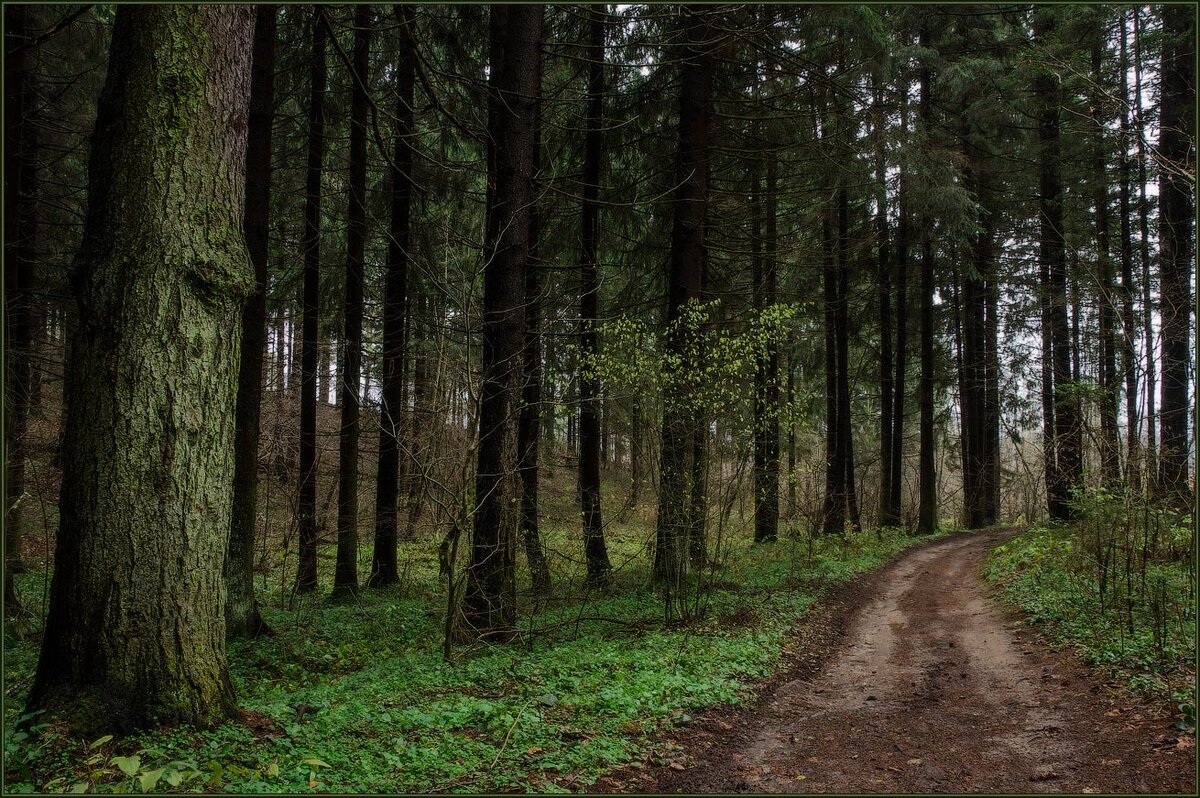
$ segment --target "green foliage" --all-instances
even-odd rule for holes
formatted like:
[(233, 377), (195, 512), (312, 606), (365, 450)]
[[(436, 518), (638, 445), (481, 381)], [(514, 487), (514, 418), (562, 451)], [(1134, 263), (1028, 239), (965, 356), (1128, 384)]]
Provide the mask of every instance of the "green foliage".
[(1100, 488), (1081, 495), (1076, 499), (1077, 525), (1069, 528), (1036, 528), (993, 550), (984, 574), (1001, 585), (1005, 596), (1023, 610), (1052, 643), (1073, 646), (1085, 662), (1101, 668), (1142, 694), (1173, 698), (1186, 718), (1194, 712), (1194, 691), (1196, 624), (1194, 570), (1189, 556), (1179, 556), (1190, 533), (1155, 509), (1128, 507), (1121, 498)]
[[(384, 591), (364, 591), (354, 606), (315, 599), (284, 610), (284, 596), (264, 594), (264, 611), (277, 636), (231, 644), (231, 665), (243, 707), (253, 720), (202, 730), (186, 728), (144, 732), (124, 739), (78, 740), (46, 725), (15, 732), (33, 658), (24, 656), (28, 641), (15, 645), (22, 673), (6, 706), (5, 782), (12, 791), (162, 792), (218, 790), (236, 792), (559, 791), (562, 783), (585, 785), (613, 766), (655, 755), (653, 736), (707, 706), (741, 701), (748, 683), (768, 675), (780, 661), (789, 631), (828, 587), (882, 563), (917, 540), (892, 532), (836, 538), (754, 545), (742, 538), (731, 543), (735, 553), (717, 573), (706, 614), (685, 624), (664, 627), (657, 599), (641, 570), (618, 569), (609, 593), (583, 602), (566, 593), (583, 578), (565, 567), (554, 582), (564, 591), (539, 612), (524, 606), (522, 638), (514, 644), (477, 647), (452, 663), (443, 660), (440, 645), (441, 601), (436, 554), (419, 546), (407, 551), (409, 583)], [(632, 562), (643, 548), (647, 528), (636, 523), (612, 528), (608, 541), (614, 562)], [(561, 527), (543, 531), (551, 550), (569, 547), (575, 532)]]

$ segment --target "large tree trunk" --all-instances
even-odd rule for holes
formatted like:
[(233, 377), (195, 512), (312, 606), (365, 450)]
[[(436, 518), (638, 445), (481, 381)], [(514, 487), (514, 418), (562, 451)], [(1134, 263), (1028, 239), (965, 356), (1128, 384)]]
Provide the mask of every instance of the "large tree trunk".
[(362, 396), (361, 373), (363, 302), (363, 271), (366, 234), (366, 130), (369, 105), (369, 57), (372, 17), (370, 5), (357, 5), (354, 18), (353, 85), (351, 105), (349, 178), (349, 206), (347, 230), (347, 258), (344, 311), (343, 355), (339, 372), (342, 399), (339, 450), (337, 553), (333, 590), (333, 597), (353, 595), (358, 589), (357, 559), (358, 543), (358, 445), (360, 434), (359, 412)]
[(407, 289), (414, 123), (413, 100), (415, 73), (415, 59), (412, 47), (413, 8), (401, 4), (393, 8), (402, 33), (398, 36), (400, 53), (395, 66), (396, 114), (393, 155), (389, 167), (391, 186), (391, 213), (387, 269), (385, 284), (380, 423), (375, 509), (375, 531), (371, 573), (367, 583), (369, 587), (382, 587), (399, 582), (397, 559), (400, 438), (405, 427), (404, 386), (405, 377), (404, 332)]
[[(326, 47), (327, 31), (321, 7), (314, 7), (312, 15), (312, 51), (310, 67), (308, 137), (303, 245), (303, 340), (300, 418), (298, 510), (299, 550), (296, 590), (301, 593), (315, 591), (318, 585), (317, 562), (317, 492), (316, 445), (317, 367), (319, 355), (324, 358), (327, 369), (330, 358), (328, 345), (321, 347), (319, 337), (320, 245), (322, 181), (324, 153), (324, 106), (326, 86)], [(321, 398), (328, 400), (327, 384)]]
[[(1081, 469), (1074, 399), (1070, 392), (1072, 351), (1067, 318), (1067, 268), (1063, 226), (1064, 222), (1059, 113), (1061, 101), (1057, 77), (1048, 69), (1043, 69), (1034, 79), (1039, 122), (1039, 256), (1043, 296), (1043, 402), (1046, 460), (1046, 482), (1049, 516), (1055, 520), (1068, 519), (1071, 514), (1068, 503), (1072, 487), (1077, 480)], [(1034, 38), (1041, 43), (1056, 30), (1055, 11), (1039, 8), (1034, 15)]]
[(479, 436), (473, 534), (462, 617), (469, 630), (483, 637), (507, 637), (516, 619), (515, 570), (515, 542), (519, 521), (519, 479), (513, 407), (519, 404), (523, 357), (525, 272), (529, 261), (530, 210), (533, 202), (535, 107), (537, 98), (543, 9), (542, 5), (492, 6), (490, 14), (506, 16), (502, 45), (503, 59), (490, 71), (490, 135), (496, 144), (492, 166), (494, 189), (489, 192), (488, 237), (485, 245), (482, 380), (479, 409)]
[(701, 6), (685, 6), (680, 9), (684, 40), (680, 62), (680, 84), (676, 171), (666, 325), (666, 349), (681, 362), (665, 393), (660, 451), (660, 483), (654, 566), (654, 579), (676, 589), (681, 585), (689, 567), (689, 551), (692, 463), (695, 428), (694, 410), (688, 407), (691, 389), (686, 383), (693, 367), (687, 356), (689, 332), (680, 320), (688, 301), (698, 297), (702, 289), (709, 176), (708, 144), (712, 120), (712, 91), (714, 59), (707, 41), (712, 31), (705, 18), (709, 11)]
[[(937, 526), (937, 491), (935, 461), (934, 396), (934, 342), (933, 315), (934, 271), (932, 237), (933, 219), (926, 213), (922, 220), (922, 241), (920, 319), (920, 375), (918, 393), (919, 425), (919, 498), (917, 530), (919, 534), (933, 533)], [(931, 71), (925, 64), (920, 72), (920, 117), (922, 129), (926, 136), (930, 136), (932, 125)], [(928, 19), (921, 27), (920, 42), (922, 49), (929, 46)]]
[(187, 722), (209, 725), (236, 711), (225, 655), (223, 563), (230, 525), (234, 463), (234, 419), (242, 302), (255, 286), (242, 232), (246, 129), (254, 13), (249, 6), (173, 6), (120, 6), (117, 11), (106, 83), (101, 97), (89, 165), (89, 207), (74, 279), (79, 315), (66, 365), (66, 431), (60, 514), (49, 614), (29, 708), (60, 716), (79, 735)]
[(274, 113), (274, 72), (277, 5), (258, 5), (254, 41), (247, 147), (244, 225), (246, 241), (255, 277), (255, 289), (242, 311), (242, 344), (237, 396), (233, 508), (228, 550), (225, 563), (227, 637), (253, 637), (268, 631), (261, 618), (254, 592), (253, 571), (257, 523), (258, 459), (263, 373), (266, 338), (266, 293), (268, 281), (269, 220), (271, 181), (272, 125)]
[(1161, 445), (1159, 449), (1159, 487), (1164, 497), (1184, 513), (1192, 508), (1192, 492), (1189, 482), (1189, 372), (1192, 361), (1190, 343), (1194, 205), (1192, 193), (1195, 184), (1190, 151), (1194, 146), (1195, 122), (1195, 12), (1187, 7), (1170, 5), (1162, 6), (1163, 34), (1158, 152), (1162, 162), (1159, 172), (1159, 217), (1162, 367), (1161, 408)]
[(598, 271), (598, 241), (600, 225), (599, 188), (603, 169), (604, 23), (605, 8), (589, 7), (587, 57), (589, 64), (581, 218), (580, 297), (580, 437), (579, 482), (583, 527), (584, 550), (589, 584), (602, 585), (607, 581), (611, 568), (604, 538), (601, 510), (601, 476), (600, 383), (595, 371), (595, 360), (599, 354), (599, 342), (597, 333), (599, 294)]

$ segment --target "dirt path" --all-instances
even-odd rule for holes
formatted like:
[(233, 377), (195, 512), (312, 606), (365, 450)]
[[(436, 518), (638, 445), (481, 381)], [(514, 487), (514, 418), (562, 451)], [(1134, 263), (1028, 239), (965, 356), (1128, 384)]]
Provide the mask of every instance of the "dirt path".
[(668, 765), (624, 770), (596, 784), (598, 790), (649, 792), (906, 792), (1066, 793), (1195, 792), (1195, 749), (1163, 713), (1114, 695), (1068, 654), (1050, 653), (989, 597), (979, 572), (986, 553), (1013, 531), (1000, 530), (943, 540), (908, 554), (842, 597), (841, 624), (836, 608), (799, 643), (820, 648), (823, 635), (830, 655), (821, 662), (800, 663), (766, 690), (755, 707), (714, 711), (700, 718), (679, 737), (684, 754)]

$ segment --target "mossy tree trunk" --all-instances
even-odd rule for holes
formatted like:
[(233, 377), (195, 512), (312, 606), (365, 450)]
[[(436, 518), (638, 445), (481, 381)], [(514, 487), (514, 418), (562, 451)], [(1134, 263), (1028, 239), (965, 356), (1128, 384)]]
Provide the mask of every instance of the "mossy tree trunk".
[(226, 662), (222, 569), (231, 516), (234, 463), (234, 415), (243, 301), (255, 285), (242, 232), (243, 183), (254, 8), (235, 6), (120, 6), (116, 14), (107, 80), (101, 97), (89, 165), (89, 208), (72, 282), (79, 308), (66, 366), (66, 421), (60, 515), (50, 609), (29, 707), (60, 715), (74, 731), (85, 734), (183, 722), (209, 724), (230, 716), (236, 709)]

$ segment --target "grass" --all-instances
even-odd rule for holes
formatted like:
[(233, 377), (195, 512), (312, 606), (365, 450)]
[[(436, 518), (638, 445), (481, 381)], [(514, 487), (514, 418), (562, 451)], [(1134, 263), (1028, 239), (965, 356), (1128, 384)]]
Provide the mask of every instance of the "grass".
[[(1194, 725), (1196, 620), (1195, 586), (1188, 559), (1144, 562), (1136, 567), (1132, 560), (1096, 561), (1097, 547), (1075, 527), (1034, 528), (994, 550), (988, 560), (984, 576), (1000, 585), (1004, 596), (1021, 610), (1052, 644), (1073, 647), (1084, 662), (1100, 669), (1138, 694), (1153, 698), (1172, 700), (1180, 711), (1182, 727)], [(1105, 574), (1105, 590), (1101, 590), (1101, 572)]]
[[(231, 643), (229, 657), (239, 701), (250, 717), (209, 730), (185, 729), (147, 731), (124, 739), (94, 741), (71, 738), (53, 724), (41, 724), (31, 736), (15, 730), (36, 661), (36, 644), (27, 636), (6, 638), (5, 781), (8, 792), (216, 790), (234, 792), (558, 791), (585, 786), (612, 767), (650, 757), (672, 758), (670, 747), (655, 749), (656, 737), (702, 708), (743, 700), (750, 684), (767, 676), (780, 663), (788, 632), (829, 588), (880, 564), (921, 539), (892, 532), (851, 535), (846, 540), (804, 539), (755, 546), (744, 528), (721, 543), (702, 615), (686, 623), (665, 623), (662, 598), (648, 587), (648, 546), (654, 527), (641, 516), (607, 528), (607, 540), (615, 571), (612, 585), (601, 594), (584, 590), (577, 531), (568, 522), (572, 490), (550, 488), (545, 536), (555, 580), (553, 595), (541, 599), (528, 593), (528, 573), (521, 572), (521, 636), (516, 643), (456, 648), (450, 663), (441, 654), (446, 585), (439, 577), (436, 547), (429, 541), (405, 545), (401, 555), (402, 584), (385, 590), (363, 590), (356, 602), (330, 603), (325, 581), (317, 594), (294, 600), (280, 586), (290, 584), (281, 554), (269, 562), (260, 587), (265, 618), (277, 633), (274, 637)], [(22, 574), (18, 586), (35, 606), (42, 591), (43, 575)], [(330, 577), (334, 548), (321, 549), (321, 577)], [(369, 546), (363, 546), (360, 574), (369, 569)]]

